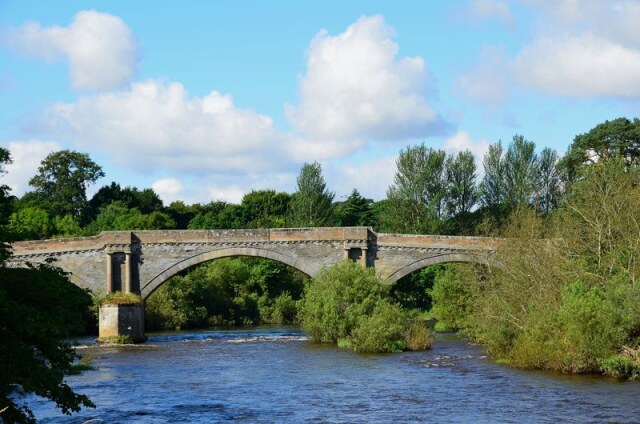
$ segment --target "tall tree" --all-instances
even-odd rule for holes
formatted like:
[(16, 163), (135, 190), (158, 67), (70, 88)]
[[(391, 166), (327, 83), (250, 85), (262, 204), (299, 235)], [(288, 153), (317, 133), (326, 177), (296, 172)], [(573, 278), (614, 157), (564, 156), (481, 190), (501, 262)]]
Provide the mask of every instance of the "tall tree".
[(285, 223), (285, 218), (289, 208), (291, 197), (288, 193), (282, 192), (277, 192), (274, 190), (252, 190), (251, 192), (244, 195), (241, 204), (245, 208), (249, 227), (255, 228), (273, 228), (284, 227)]
[(508, 148), (504, 160), (504, 174), (505, 178), (506, 200), (512, 206), (532, 203), (536, 188), (536, 179), (538, 172), (538, 167), (537, 156), (535, 153), (535, 143), (527, 140), (521, 135), (517, 134), (513, 136), (513, 141)]
[(290, 205), (290, 221), (293, 226), (308, 227), (312, 227), (325, 226), (331, 224), (332, 210), (332, 203), (334, 196), (334, 192), (329, 192), (326, 188), (326, 184), (322, 175), (322, 170), (321, 166), (317, 161), (312, 164), (305, 163), (301, 169), (300, 173), (297, 179), (297, 191), (293, 194)]
[(636, 118), (632, 120), (625, 118), (618, 118), (611, 121), (605, 121), (587, 132), (576, 136), (567, 153), (560, 162), (570, 182), (575, 180), (579, 169), (586, 164), (592, 164), (608, 160), (613, 157), (622, 157), (628, 166), (636, 166), (640, 164), (640, 119)]
[[(11, 199), (9, 194), (10, 188), (4, 184), (0, 184), (0, 265), (1, 267), (10, 255), (9, 238), (6, 225), (12, 212), (11, 203)], [(6, 149), (0, 147), (0, 178), (6, 173), (6, 165), (12, 163), (10, 152)]]
[(357, 189), (353, 189), (351, 194), (346, 201), (336, 206), (336, 215), (340, 226), (374, 226), (376, 223), (372, 208), (373, 200), (365, 198), (359, 193)]
[[(65, 275), (53, 268), (46, 266), (38, 268), (16, 269), (6, 267), (5, 262), (10, 256), (7, 234), (5, 225), (12, 209), (12, 200), (7, 186), (0, 183), (0, 341), (0, 419), (4, 422), (36, 422), (27, 404), (21, 404), (24, 398), (20, 394), (34, 394), (51, 400), (66, 414), (80, 410), (81, 406), (94, 407), (88, 397), (75, 393), (64, 381), (64, 374), (70, 371), (76, 353), (62, 338), (84, 331), (83, 311), (87, 310), (92, 300), (86, 291), (72, 284)], [(9, 150), (0, 148), (0, 177), (6, 173), (5, 165), (12, 162)]]
[(476, 183), (476, 168), (474, 156), (468, 149), (466, 151), (460, 152), (455, 156), (448, 156), (446, 162), (446, 171), (447, 193), (446, 200), (447, 212), (449, 216), (454, 216), (468, 212), (475, 206), (478, 200), (478, 191)]
[(498, 141), (498, 143), (490, 145), (488, 150), (484, 157), (483, 163), (484, 171), (484, 176), (480, 186), (481, 198), (481, 202), (484, 207), (489, 208), (495, 207), (501, 204), (505, 201), (506, 195), (504, 164), (502, 157), (503, 149), (501, 141)]
[(76, 218), (81, 219), (87, 207), (86, 188), (105, 175), (101, 167), (91, 160), (88, 155), (74, 151), (64, 150), (49, 154), (42, 162), (37, 173), (29, 182), (47, 206), (49, 213), (53, 216), (60, 216), (71, 215)]
[(387, 191), (387, 197), (389, 201), (388, 214), (388, 220), (397, 231), (413, 233), (432, 233), (438, 231), (440, 223), (444, 210), (444, 202), (446, 193), (445, 166), (445, 152), (441, 150), (435, 150), (422, 144), (401, 150), (396, 161), (397, 169), (393, 183)]
[(562, 184), (560, 172), (558, 168), (558, 162), (559, 160), (557, 152), (549, 148), (544, 148), (538, 157), (538, 170), (536, 186), (536, 201), (538, 209), (544, 213), (548, 213), (555, 209), (559, 203), (562, 192)]

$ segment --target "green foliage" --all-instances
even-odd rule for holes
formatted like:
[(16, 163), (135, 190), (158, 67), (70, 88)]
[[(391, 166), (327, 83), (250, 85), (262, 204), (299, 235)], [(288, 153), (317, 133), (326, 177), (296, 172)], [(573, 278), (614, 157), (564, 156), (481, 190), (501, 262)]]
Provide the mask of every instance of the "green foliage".
[(77, 394), (64, 382), (64, 375), (72, 370), (72, 365), (75, 355), (73, 349), (61, 339), (84, 331), (83, 311), (89, 308), (91, 297), (83, 290), (74, 285), (57, 269), (41, 266), (40, 268), (22, 269), (0, 268), (0, 340), (0, 409), (9, 408), (1, 414), (4, 422), (36, 422), (27, 405), (20, 405), (21, 394), (31, 393), (51, 399), (65, 414), (79, 411), (82, 406), (89, 407), (94, 406), (86, 396)]
[(601, 373), (608, 376), (619, 378), (625, 378), (631, 380), (640, 380), (640, 359), (634, 359), (627, 355), (615, 355), (598, 361), (598, 366)]
[(273, 304), (270, 308), (268, 304), (260, 308), (260, 315), (263, 321), (263, 322), (271, 324), (292, 324), (296, 322), (297, 318), (297, 303), (288, 292), (284, 292), (276, 297), (273, 301)]
[(14, 236), (16, 240), (32, 240), (45, 239), (49, 237), (53, 230), (53, 226), (51, 220), (47, 211), (37, 207), (26, 207), (11, 214), (8, 225), (8, 229)]
[(614, 158), (622, 159), (628, 166), (637, 167), (640, 163), (640, 121), (637, 117), (632, 120), (625, 118), (619, 118), (599, 124), (586, 133), (576, 136), (567, 153), (561, 162), (561, 166), (569, 181), (574, 181), (579, 178), (580, 170), (586, 165), (591, 165), (604, 162)]
[(400, 307), (389, 300), (389, 285), (377, 277), (373, 269), (365, 268), (351, 261), (343, 261), (331, 267), (322, 269), (310, 284), (305, 287), (305, 295), (301, 302), (300, 313), (303, 328), (314, 342), (339, 343), (349, 346), (358, 352), (388, 352), (401, 350), (405, 347), (404, 332), (406, 325), (406, 316)]
[(279, 193), (274, 190), (261, 190), (257, 191), (253, 190), (251, 192), (244, 195), (241, 204), (246, 213), (247, 228), (280, 228), (285, 226), (285, 218), (288, 212), (291, 197), (288, 193), (280, 192)]
[(506, 200), (511, 206), (531, 204), (534, 199), (538, 172), (538, 161), (535, 152), (535, 143), (525, 139), (522, 135), (516, 134), (508, 148), (504, 158), (504, 163), (503, 167), (504, 171)]
[(335, 194), (326, 190), (326, 184), (322, 175), (322, 170), (321, 166), (317, 161), (312, 164), (306, 163), (303, 166), (297, 179), (297, 190), (292, 196), (290, 204), (290, 213), (288, 225), (300, 227), (319, 227), (331, 224), (332, 216), (332, 202)]
[(245, 208), (240, 205), (235, 205), (220, 201), (214, 202), (206, 206), (204, 211), (197, 214), (188, 224), (188, 229), (232, 229), (247, 228), (248, 223)]
[(448, 216), (454, 216), (467, 213), (477, 204), (479, 198), (476, 183), (476, 168), (474, 156), (469, 150), (463, 152), (459, 152), (456, 156), (451, 156), (447, 157), (445, 170), (446, 180), (446, 206)]
[(197, 267), (186, 275), (174, 277), (154, 292), (146, 301), (145, 310), (148, 329), (167, 329), (208, 326), (250, 325), (262, 323), (272, 323), (283, 324), (295, 322), (297, 315), (297, 301), (303, 292), (303, 277), (298, 271), (274, 261), (244, 257), (220, 259)]
[(500, 140), (497, 143), (490, 145), (488, 150), (483, 159), (484, 175), (483, 179), (480, 185), (481, 197), (481, 203), (486, 208), (494, 208), (504, 203), (506, 198), (506, 191), (505, 170), (504, 162), (502, 158), (503, 152), (503, 148)]
[(54, 238), (67, 237), (76, 237), (84, 235), (84, 231), (81, 227), (79, 221), (71, 215), (66, 215), (62, 217), (58, 216), (54, 217), (53, 223), (54, 229)]
[(100, 305), (104, 304), (117, 305), (127, 305), (138, 304), (142, 303), (142, 299), (139, 295), (132, 293), (126, 293), (119, 291), (109, 293), (97, 301)]
[(471, 325), (473, 314), (473, 307), (481, 290), (481, 283), (472, 265), (462, 264), (448, 264), (437, 269), (431, 294), (433, 301), (432, 312), (436, 319), (448, 328), (463, 330), (468, 329)]
[(354, 351), (359, 352), (399, 352), (405, 350), (406, 346), (406, 342), (404, 339), (404, 334), (407, 324), (407, 320), (406, 316), (400, 307), (396, 304), (391, 303), (386, 299), (380, 299), (377, 300), (371, 312), (360, 315), (357, 320), (357, 324), (353, 329), (350, 338)]
[(100, 209), (100, 213), (96, 216), (95, 220), (87, 227), (86, 232), (90, 234), (96, 234), (103, 231), (134, 230), (145, 230), (172, 229), (176, 227), (176, 223), (172, 220), (170, 216), (162, 212), (155, 211), (148, 214), (143, 214), (136, 208), (130, 209), (120, 201), (116, 201)]
[(431, 292), (437, 275), (444, 270), (445, 265), (434, 265), (423, 268), (418, 271), (412, 272), (399, 280), (391, 287), (391, 295), (393, 299), (401, 305), (404, 309), (411, 310), (415, 309), (424, 311), (432, 309), (432, 297)]
[(343, 226), (374, 226), (378, 223), (372, 209), (373, 201), (365, 198), (354, 188), (352, 192), (345, 202), (336, 205), (334, 213), (335, 213), (338, 225)]
[(413, 351), (421, 351), (430, 349), (433, 342), (433, 331), (424, 323), (416, 321), (410, 325), (406, 332), (405, 338), (406, 342), (406, 349)]
[(444, 211), (444, 203), (446, 190), (445, 169), (445, 152), (441, 150), (435, 150), (422, 144), (401, 150), (396, 162), (397, 168), (393, 183), (386, 192), (389, 203), (387, 219), (395, 230), (402, 233), (431, 234), (437, 232), (440, 224), (440, 219)]
[(143, 214), (150, 214), (154, 212), (161, 212), (163, 209), (163, 202), (154, 190), (149, 188), (140, 190), (135, 187), (125, 187), (123, 190), (117, 182), (113, 182), (108, 186), (104, 186), (99, 189), (89, 202), (88, 207), (88, 219), (93, 221), (102, 208), (116, 201), (124, 205), (129, 209), (137, 209)]
[(637, 235), (640, 231), (640, 189), (638, 172), (629, 168), (622, 159), (612, 159), (580, 169), (580, 179), (573, 184), (562, 209), (549, 216), (537, 214), (534, 209), (520, 208), (515, 210), (505, 232), (508, 241), (498, 253), (496, 261), (500, 266), (490, 268), (489, 276), (472, 307), (472, 321), (468, 332), (487, 347), (490, 353), (520, 367), (548, 369), (576, 373), (600, 371), (612, 375), (634, 375), (629, 361), (614, 357), (625, 346), (640, 346), (640, 291), (638, 262), (640, 246)]
[(536, 184), (536, 205), (540, 211), (546, 214), (550, 213), (558, 207), (563, 193), (563, 177), (562, 172), (559, 166), (559, 159), (557, 153), (549, 148), (544, 148), (538, 157), (538, 172)]
[(42, 162), (37, 173), (29, 182), (41, 200), (46, 206), (46, 210), (53, 216), (60, 216), (71, 215), (78, 219), (82, 219), (87, 207), (86, 188), (104, 175), (102, 168), (90, 159), (88, 155), (74, 151), (63, 150), (49, 154)]
[(115, 336), (110, 336), (97, 339), (97, 343), (112, 345), (119, 345), (134, 344), (135, 342), (131, 335), (117, 335)]
[(166, 209), (165, 207), (165, 211), (176, 223), (176, 228), (182, 229), (186, 229), (190, 220), (194, 218), (198, 212), (199, 206), (201, 205), (197, 204), (188, 206), (182, 201), (173, 201)]
[(535, 152), (535, 144), (531, 141), (527, 140), (521, 135), (516, 134), (511, 144), (504, 150), (500, 141), (490, 146), (483, 160), (485, 174), (480, 185), (481, 214), (489, 218), (494, 226), (501, 229), (506, 222), (505, 218), (515, 209), (525, 207), (530, 205), (547, 214), (557, 208), (564, 193), (563, 180), (557, 153), (549, 148), (544, 148), (538, 156)]

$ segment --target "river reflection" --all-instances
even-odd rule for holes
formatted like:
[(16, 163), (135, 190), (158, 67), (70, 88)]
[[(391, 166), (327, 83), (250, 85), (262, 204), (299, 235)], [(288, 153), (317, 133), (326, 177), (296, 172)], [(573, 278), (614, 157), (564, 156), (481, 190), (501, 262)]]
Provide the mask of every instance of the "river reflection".
[(188, 332), (150, 335), (147, 345), (115, 347), (88, 346), (80, 349), (81, 353), (90, 353), (97, 369), (67, 379), (74, 389), (89, 396), (99, 406), (72, 417), (63, 416), (48, 403), (35, 399), (29, 401), (41, 422), (83, 422), (90, 419), (105, 423), (226, 422), (259, 422), (263, 423), (304, 422), (348, 423), (359, 422), (394, 423), (417, 422), (489, 423), (502, 422), (640, 422), (640, 384), (586, 376), (564, 376), (546, 373), (516, 370), (490, 362), (480, 348), (453, 334), (439, 334), (432, 351), (384, 355), (359, 355), (345, 349), (309, 343), (299, 329), (287, 327), (262, 327), (248, 330)]

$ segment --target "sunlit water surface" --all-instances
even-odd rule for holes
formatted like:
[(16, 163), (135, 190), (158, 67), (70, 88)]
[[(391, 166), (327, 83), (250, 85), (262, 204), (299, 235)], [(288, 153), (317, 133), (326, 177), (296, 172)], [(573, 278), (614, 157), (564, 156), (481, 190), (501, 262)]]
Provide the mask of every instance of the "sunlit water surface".
[(98, 407), (70, 417), (62, 415), (50, 403), (31, 397), (29, 402), (41, 422), (68, 422), (143, 423), (182, 422), (186, 423), (237, 422), (279, 423), (283, 422), (370, 423), (450, 422), (458, 423), (533, 422), (626, 422), (640, 422), (640, 384), (586, 376), (568, 376), (516, 370), (494, 363), (484, 355), (482, 349), (455, 335), (439, 335), (431, 351), (383, 355), (363, 355), (331, 346), (321, 346), (310, 343), (297, 328), (277, 327), (262, 327), (248, 330), (192, 332), (151, 335), (146, 345), (114, 347), (81, 346), (79, 353), (92, 355), (96, 370), (68, 378), (68, 383), (77, 391), (88, 395)]

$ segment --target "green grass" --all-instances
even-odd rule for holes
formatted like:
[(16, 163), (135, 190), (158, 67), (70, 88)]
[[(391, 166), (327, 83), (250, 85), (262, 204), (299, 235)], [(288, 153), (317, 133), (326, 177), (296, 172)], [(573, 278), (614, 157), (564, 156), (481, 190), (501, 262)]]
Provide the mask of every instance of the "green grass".
[(124, 293), (120, 291), (116, 291), (108, 294), (101, 299), (100, 300), (100, 305), (108, 304), (113, 305), (113, 304), (122, 305), (130, 305), (141, 304), (142, 300), (140, 296), (136, 294), (132, 293)]

